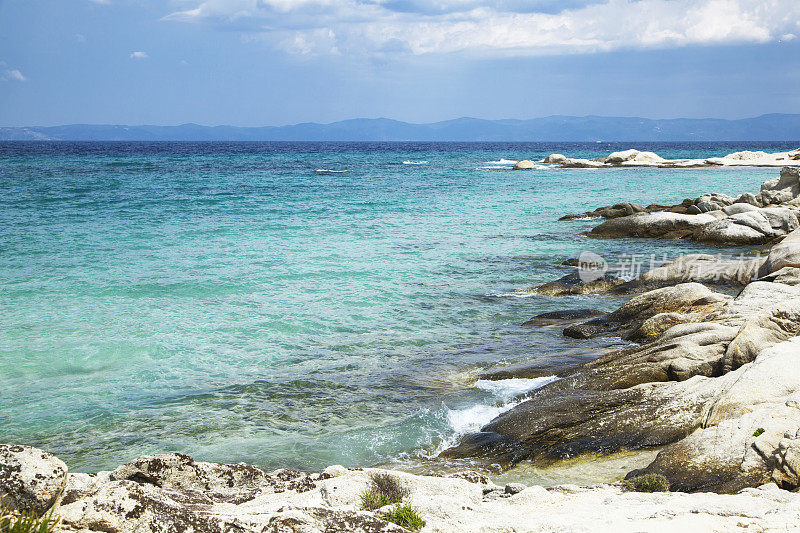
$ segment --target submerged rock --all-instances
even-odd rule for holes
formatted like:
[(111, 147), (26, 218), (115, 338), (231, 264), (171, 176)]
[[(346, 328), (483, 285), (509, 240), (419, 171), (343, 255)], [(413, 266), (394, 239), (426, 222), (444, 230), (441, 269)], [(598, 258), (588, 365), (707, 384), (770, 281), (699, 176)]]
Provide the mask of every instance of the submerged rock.
[(542, 313), (522, 323), (522, 326), (540, 326), (561, 325), (567, 323), (583, 320), (605, 314), (601, 311), (593, 309), (576, 309), (574, 310), (569, 310), (555, 311)]

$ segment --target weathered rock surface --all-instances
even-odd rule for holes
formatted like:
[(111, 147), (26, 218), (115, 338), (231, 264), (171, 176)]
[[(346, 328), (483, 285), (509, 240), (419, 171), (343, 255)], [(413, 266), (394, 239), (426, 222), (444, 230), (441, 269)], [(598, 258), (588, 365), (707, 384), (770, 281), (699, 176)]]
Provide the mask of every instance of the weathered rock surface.
[[(750, 281), (760, 273), (790, 275), (795, 253), (800, 247), (800, 230), (796, 230), (764, 258), (745, 259), (739, 267), (727, 262), (721, 265), (707, 255), (688, 258), (689, 265), (705, 261), (721, 268), (726, 279), (747, 284), (736, 298), (713, 292), (698, 283), (684, 283), (640, 294), (616, 311), (567, 328), (564, 333), (582, 337), (604, 334), (619, 335), (645, 344), (618, 349), (563, 373), (560, 379), (532, 392), (527, 400), (496, 418), (476, 433), (465, 437), (457, 446), (443, 452), (446, 457), (488, 457), (495, 462), (510, 464), (528, 460), (539, 466), (583, 454), (670, 445), (646, 471), (662, 473), (686, 490), (734, 491), (773, 480), (793, 489), (800, 465), (794, 458), (800, 444), (787, 437), (768, 442), (762, 437), (758, 454), (744, 453), (753, 442), (743, 438), (761, 428), (771, 435), (796, 434), (800, 424), (800, 409), (786, 410), (800, 401), (800, 285), (770, 281)], [(670, 263), (652, 277), (683, 278), (684, 264)], [(709, 448), (720, 438), (726, 444), (717, 448), (715, 458)]]
[(527, 160), (521, 160), (514, 165), (513, 170), (529, 170), (536, 169), (537, 165), (533, 161)]
[(672, 238), (677, 239), (690, 237), (699, 229), (718, 220), (714, 216), (707, 214), (692, 215), (666, 212), (655, 212), (653, 213), (639, 213), (624, 217), (609, 220), (592, 229), (587, 235), (591, 237), (608, 238), (633, 237), (662, 238)]
[(562, 164), (567, 161), (567, 157), (562, 154), (551, 154), (544, 158), (543, 162), (549, 164)]
[(13, 510), (27, 511), (31, 510), (37, 513), (42, 513), (52, 505), (64, 485), (67, 474), (67, 467), (60, 459), (46, 452), (29, 446), (11, 445), (0, 444), (0, 505)]
[[(115, 470), (116, 474), (148, 473), (170, 486), (159, 486), (144, 479), (113, 479), (109, 472), (69, 475), (70, 492), (55, 509), (62, 531), (120, 533), (214, 532), (229, 531), (269, 533), (299, 532), (340, 533), (383, 533), (407, 531), (380, 518), (379, 512), (358, 511), (361, 492), (369, 486), (369, 474), (380, 471), (395, 476), (408, 491), (407, 501), (417, 508), (427, 524), (422, 532), (573, 531), (679, 531), (789, 530), (800, 520), (800, 495), (782, 490), (773, 484), (731, 495), (627, 492), (619, 485), (600, 485), (588, 488), (568, 485), (545, 488), (514, 483), (499, 487), (486, 477), (473, 471), (449, 476), (424, 476), (372, 469), (358, 470), (330, 467), (320, 474), (283, 474), (284, 481), (278, 480), (279, 473), (268, 474), (246, 465), (224, 465), (196, 462), (189, 457), (172, 454), (144, 457)], [(792, 439), (780, 439), (776, 452), (782, 466), (774, 472), (791, 476), (797, 461)], [(212, 494), (235, 493), (239, 488), (249, 495), (258, 486), (253, 498), (239, 503), (216, 501)], [(284, 483), (294, 476), (312, 480), (312, 485), (277, 491), (275, 483)], [(241, 478), (242, 468), (250, 474)]]
[(699, 283), (685, 283), (674, 286), (654, 290), (635, 297), (616, 311), (581, 324), (568, 327), (564, 332), (567, 336), (575, 338), (588, 338), (604, 334), (615, 333), (624, 338), (629, 338), (633, 332), (638, 331), (648, 319), (664, 313), (693, 313), (697, 316), (703, 316), (721, 308), (729, 297), (714, 292)]
[(705, 407), (701, 428), (688, 437), (665, 448), (649, 466), (642, 470), (631, 472), (629, 476), (645, 473), (657, 473), (667, 476), (674, 490), (692, 491), (703, 490), (731, 492), (773, 481), (786, 488), (795, 489), (800, 485), (796, 452), (800, 449), (797, 435), (800, 424), (800, 373), (797, 368), (800, 357), (800, 338), (763, 350), (755, 361), (718, 379), (718, 396)]

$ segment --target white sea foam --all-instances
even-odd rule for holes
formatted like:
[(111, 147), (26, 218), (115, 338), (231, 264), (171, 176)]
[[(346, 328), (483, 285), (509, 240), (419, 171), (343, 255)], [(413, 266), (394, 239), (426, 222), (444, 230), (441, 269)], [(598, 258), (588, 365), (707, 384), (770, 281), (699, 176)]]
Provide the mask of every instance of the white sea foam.
[(343, 170), (323, 169), (316, 169), (315, 171), (319, 173), (344, 173), (349, 171), (347, 170)]
[(424, 161), (413, 161), (407, 160), (402, 162), (405, 165), (424, 165), (428, 164), (428, 161), (422, 160)]
[(478, 380), (475, 384), (476, 388), (492, 393), (498, 398), (502, 400), (508, 400), (541, 387), (558, 379), (558, 376), (544, 376), (536, 378), (512, 378), (500, 380)]
[(499, 159), (501, 160), (491, 161), (487, 161), (482, 164), (486, 165), (513, 165), (519, 162), (517, 160)]
[(515, 378), (500, 380), (478, 380), (475, 385), (476, 388), (491, 393), (498, 402), (492, 405), (484, 404), (478, 404), (467, 408), (447, 410), (447, 421), (455, 433), (445, 446), (446, 447), (454, 444), (457, 438), (467, 433), (479, 431), (481, 427), (485, 425), (493, 419), (503, 413), (522, 403), (523, 399), (513, 399), (559, 379), (557, 376), (545, 376), (543, 377), (527, 379), (523, 378)]

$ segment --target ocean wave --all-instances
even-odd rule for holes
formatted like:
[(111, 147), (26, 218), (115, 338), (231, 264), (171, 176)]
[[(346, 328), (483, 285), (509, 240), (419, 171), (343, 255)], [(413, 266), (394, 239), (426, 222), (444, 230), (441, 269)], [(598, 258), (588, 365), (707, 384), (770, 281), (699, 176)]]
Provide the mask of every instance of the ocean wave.
[(513, 165), (519, 162), (517, 161), (519, 160), (514, 160), (502, 159), (502, 158), (499, 160), (492, 161), (488, 161), (481, 163), (484, 165)]
[(545, 376), (536, 378), (514, 378), (499, 380), (479, 380), (474, 384), (475, 388), (491, 393), (497, 401), (493, 404), (478, 404), (459, 409), (453, 409), (445, 408), (447, 421), (453, 432), (452, 436), (441, 443), (437, 449), (436, 454), (454, 445), (460, 437), (466, 434), (479, 431), (482, 427), (501, 414), (521, 404), (524, 400), (521, 396), (559, 379), (557, 376)]
[(344, 173), (349, 171), (347, 170), (343, 170), (323, 169), (316, 169), (315, 172), (322, 173)]
[(428, 164), (428, 161), (424, 160), (420, 161), (413, 161), (407, 160), (402, 162), (405, 165), (424, 165)]

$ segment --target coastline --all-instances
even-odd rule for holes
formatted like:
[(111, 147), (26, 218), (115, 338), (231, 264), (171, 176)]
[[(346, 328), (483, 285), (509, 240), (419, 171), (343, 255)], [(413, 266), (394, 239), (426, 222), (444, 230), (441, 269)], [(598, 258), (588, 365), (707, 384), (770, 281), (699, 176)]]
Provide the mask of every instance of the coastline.
[[(600, 511), (599, 502), (612, 497), (624, 512), (615, 518), (658, 527), (680, 524), (732, 528), (755, 524), (776, 527), (798, 521), (793, 510), (777, 515), (768, 511), (797, 500), (794, 494), (777, 488), (776, 482), (788, 489), (797, 488), (796, 437), (800, 422), (793, 397), (797, 375), (782, 371), (799, 351), (797, 336), (798, 258), (797, 199), (800, 189), (797, 173), (789, 170), (763, 189), (757, 205), (717, 196), (696, 199), (692, 205), (717, 204), (699, 213), (635, 213), (609, 218), (617, 229), (612, 237), (688, 238), (701, 233), (727, 245), (774, 245), (767, 256), (729, 263), (715, 258), (688, 256), (642, 276), (634, 286), (615, 282), (587, 287), (580, 279), (576, 284), (591, 294), (624, 289), (638, 295), (616, 312), (567, 327), (585, 338), (596, 335), (631, 336), (644, 348), (622, 349), (578, 369), (571, 369), (558, 381), (536, 390), (528, 401), (501, 415), (507, 427), (531, 427), (529, 410), (539, 402), (561, 402), (574, 415), (574, 397), (559, 396), (565, 388), (592, 390), (592, 414), (572, 435), (563, 432), (562, 450), (540, 445), (529, 433), (513, 444), (495, 421), (489, 431), (507, 440), (479, 438), (465, 456), (479, 456), (478, 448), (489, 449), (492, 460), (502, 457), (510, 464), (541, 455), (545, 464), (584, 453), (666, 446), (647, 470), (668, 476), (680, 489), (732, 492), (734, 496), (664, 494), (645, 496), (626, 492), (619, 484), (586, 489), (560, 488), (497, 489), (489, 483), (396, 474), (413, 487), (411, 501), (431, 517), (429, 530), (492, 530), (493, 524), (532, 529), (567, 524), (578, 527), (568, 511), (578, 505), (587, 517)], [(59, 508), (65, 510), (65, 525), (76, 531), (92, 530), (105, 519), (113, 530), (159, 529), (169, 519), (155, 511), (161, 504), (175, 520), (203, 522), (213, 530), (233, 520), (243, 528), (271, 526), (277, 532), (294, 520), (312, 530), (340, 522), (365, 531), (393, 530), (373, 516), (357, 510), (356, 496), (368, 483), (363, 471), (334, 468), (317, 475), (274, 473), (274, 477), (296, 485), (278, 492), (276, 483), (244, 466), (258, 481), (239, 479), (231, 472), (234, 493), (256, 493), (248, 502), (230, 503), (231, 495), (192, 502), (214, 485), (186, 485), (185, 478), (199, 479), (209, 471), (226, 469), (169, 455), (174, 464), (157, 466), (164, 458), (136, 460), (120, 470), (133, 474), (63, 475), (68, 484)], [(521, 517), (515, 526), (499, 517), (549, 503), (553, 505), (549, 516)], [(116, 497), (143, 508), (140, 522), (107, 507)], [(740, 286), (741, 293), (734, 298), (697, 284), (718, 282)], [(585, 443), (595, 430), (610, 423), (622, 428), (616, 436)], [(640, 427), (653, 412), (666, 409), (669, 414), (630, 439), (630, 427)], [(632, 503), (641, 503), (650, 514), (676, 508), (672, 517), (653, 519), (638, 514)], [(704, 441), (707, 432), (731, 445), (720, 451), (709, 450)], [(689, 507), (703, 504), (708, 510), (704, 524), (694, 523)], [(623, 407), (612, 415), (593, 412), (604, 400)], [(332, 480), (339, 479), (349, 496), (330, 499)], [(723, 513), (731, 504), (747, 506), (748, 517)], [(94, 505), (101, 522), (87, 522), (87, 509)], [(453, 492), (446, 505), (437, 503), (434, 494)], [(301, 511), (280, 511), (270, 505), (299, 506)], [(462, 515), (457, 508), (466, 502), (475, 508)], [(551, 433), (560, 426), (540, 427), (539, 431)], [(746, 203), (754, 208), (728, 209)]]

